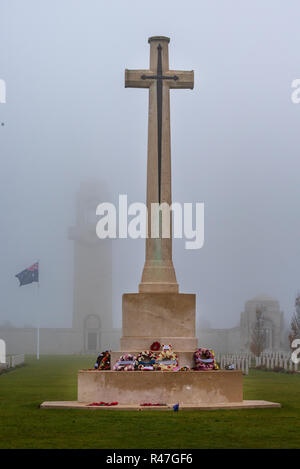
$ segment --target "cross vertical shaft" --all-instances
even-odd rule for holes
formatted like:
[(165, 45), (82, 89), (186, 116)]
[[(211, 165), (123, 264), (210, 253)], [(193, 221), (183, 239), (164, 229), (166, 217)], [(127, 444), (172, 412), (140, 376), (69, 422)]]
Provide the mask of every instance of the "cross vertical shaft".
[(168, 48), (169, 38), (160, 36), (149, 38), (150, 48), (150, 70), (125, 70), (125, 87), (149, 88), (148, 138), (147, 188), (148, 228), (148, 237), (146, 241), (146, 259), (139, 290), (141, 292), (178, 292), (178, 286), (172, 259), (172, 223), (170, 215), (170, 234), (169, 238), (163, 238), (160, 230), (158, 238), (151, 238), (151, 210), (152, 204), (160, 204), (167, 203), (170, 207), (172, 203), (171, 188), (171, 153), (170, 130), (170, 111), (169, 88), (193, 88), (193, 71), (169, 71)]

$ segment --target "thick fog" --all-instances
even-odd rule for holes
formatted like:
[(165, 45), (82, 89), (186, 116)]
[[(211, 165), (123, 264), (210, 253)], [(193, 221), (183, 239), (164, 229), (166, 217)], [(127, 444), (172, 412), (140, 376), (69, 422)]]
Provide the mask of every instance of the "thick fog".
[[(300, 285), (300, 221), (299, 212), (300, 190), (300, 169), (299, 146), (300, 106), (291, 102), (292, 81), (300, 77), (300, 21), (299, 1), (245, 0), (192, 1), (82, 0), (0, 0), (0, 78), (6, 81), (6, 104), (0, 104), (1, 197), (0, 267), (0, 323), (7, 321), (20, 326), (34, 324), (36, 312), (40, 310), (41, 326), (71, 327), (73, 305), (73, 241), (68, 239), (68, 229), (75, 224), (76, 195), (82, 182), (97, 179), (103, 186), (103, 201), (117, 202), (119, 194), (127, 194), (129, 202), (145, 201), (146, 183), (148, 90), (124, 89), (124, 68), (148, 68), (149, 60), (148, 36), (163, 35), (170, 37), (170, 69), (195, 70), (195, 90), (171, 90), (172, 172), (173, 202), (205, 202), (205, 244), (201, 250), (185, 250), (183, 240), (175, 240), (173, 253), (174, 263), (181, 292), (197, 293), (197, 315), (214, 327), (230, 327), (237, 325), (246, 300), (263, 291), (279, 300), (287, 318), (290, 314)], [(144, 263), (144, 240), (113, 240), (113, 314), (115, 327), (121, 327), (121, 293), (137, 291)], [(40, 264), (40, 289), (35, 283), (20, 288), (14, 275), (38, 260)]]

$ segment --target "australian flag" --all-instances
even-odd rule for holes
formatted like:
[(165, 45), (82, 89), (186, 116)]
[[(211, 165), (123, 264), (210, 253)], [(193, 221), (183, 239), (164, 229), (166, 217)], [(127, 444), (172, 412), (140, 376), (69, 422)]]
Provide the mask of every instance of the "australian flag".
[(20, 286), (32, 283), (33, 282), (38, 282), (39, 280), (39, 263), (37, 262), (14, 276), (18, 278), (18, 279), (20, 283), (19, 287)]

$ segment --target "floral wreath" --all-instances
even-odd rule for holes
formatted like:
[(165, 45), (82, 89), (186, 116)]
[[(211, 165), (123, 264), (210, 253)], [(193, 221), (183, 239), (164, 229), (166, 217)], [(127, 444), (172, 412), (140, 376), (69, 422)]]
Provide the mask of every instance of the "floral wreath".
[(155, 369), (159, 371), (173, 371), (178, 365), (178, 358), (176, 354), (176, 353), (171, 350), (171, 345), (163, 345), (163, 350), (158, 354), (157, 359), (155, 366)]
[(136, 356), (135, 356), (131, 354), (125, 354), (121, 356), (120, 357), (119, 359), (113, 367), (114, 371), (134, 371), (135, 368)]
[(159, 351), (161, 347), (161, 346), (160, 342), (156, 341), (155, 342), (154, 341), (150, 347), (150, 350), (153, 351)]
[(110, 370), (110, 357), (111, 359), (110, 351), (107, 350), (99, 354), (99, 355), (97, 358), (94, 369), (105, 370)]
[(200, 348), (194, 352), (195, 370), (202, 370), (202, 371), (218, 369), (218, 366), (215, 361), (215, 355), (214, 351), (206, 348)]
[(178, 371), (190, 371), (190, 367), (186, 365), (181, 367), (180, 368)]
[(138, 354), (136, 361), (136, 365), (138, 369), (138, 370), (142, 370), (146, 371), (153, 370), (154, 368), (156, 358), (156, 354), (152, 351), (148, 351), (144, 351)]

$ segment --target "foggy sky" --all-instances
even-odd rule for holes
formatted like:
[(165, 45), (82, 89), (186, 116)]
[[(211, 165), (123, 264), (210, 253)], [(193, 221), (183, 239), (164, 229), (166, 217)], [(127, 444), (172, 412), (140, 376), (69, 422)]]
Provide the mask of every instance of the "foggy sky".
[[(119, 194), (128, 194), (128, 202), (145, 201), (146, 181), (148, 90), (124, 89), (124, 68), (148, 68), (149, 54), (148, 36), (169, 35), (170, 69), (195, 70), (195, 90), (171, 90), (172, 171), (173, 202), (205, 202), (205, 245), (196, 252), (184, 249), (184, 240), (175, 240), (173, 254), (180, 292), (197, 293), (197, 312), (215, 327), (229, 327), (237, 325), (246, 300), (263, 291), (278, 299), (287, 317), (292, 312), (295, 295), (300, 288), (299, 145), (300, 106), (291, 103), (291, 82), (300, 76), (300, 9), (298, 1), (254, 0), (183, 1), (84, 0), (0, 0), (0, 76), (7, 84), (7, 103), (0, 106), (0, 153), (1, 157), (0, 190), (1, 229), (0, 234), (0, 321), (9, 320), (15, 325), (34, 324), (37, 309), (41, 312), (42, 326), (71, 327), (73, 276), (73, 243), (67, 237), (68, 227), (75, 223), (75, 197), (82, 181), (97, 178), (108, 188), (109, 201), (116, 202)], [(137, 292), (144, 260), (144, 240), (115, 240), (113, 244), (113, 286), (114, 326), (120, 327), (122, 292)], [(38, 294), (35, 284), (20, 288), (14, 275), (39, 259), (41, 287)]]

